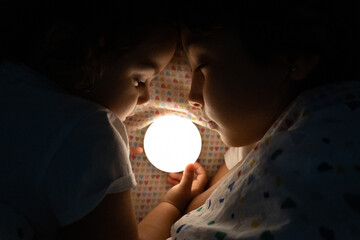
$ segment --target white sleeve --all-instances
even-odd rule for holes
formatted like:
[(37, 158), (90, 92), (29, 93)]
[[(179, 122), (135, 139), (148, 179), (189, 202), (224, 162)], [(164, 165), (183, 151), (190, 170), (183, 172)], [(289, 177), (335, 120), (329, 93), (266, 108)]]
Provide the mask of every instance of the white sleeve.
[(52, 161), (47, 171), (46, 178), (46, 190), (51, 207), (61, 226), (67, 225), (79, 219), (84, 216), (96, 207), (108, 193), (121, 192), (132, 188), (136, 186), (136, 181), (130, 164), (128, 146), (128, 140), (124, 124), (116, 116), (109, 112), (100, 111), (75, 126), (59, 148)]

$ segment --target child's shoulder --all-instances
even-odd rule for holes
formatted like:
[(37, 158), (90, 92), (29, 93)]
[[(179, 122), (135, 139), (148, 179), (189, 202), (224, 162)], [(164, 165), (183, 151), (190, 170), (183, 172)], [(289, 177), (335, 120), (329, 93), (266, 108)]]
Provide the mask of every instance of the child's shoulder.
[(111, 128), (112, 123), (119, 121), (115, 115), (109, 110), (99, 104), (69, 93), (46, 78), (24, 65), (20, 63), (5, 62), (0, 65), (0, 97), (1, 101), (0, 106), (6, 113), (0, 122), (19, 123), (26, 121), (27, 128), (31, 128), (51, 132), (55, 134), (61, 134), (69, 131), (78, 125), (91, 125), (97, 128)]

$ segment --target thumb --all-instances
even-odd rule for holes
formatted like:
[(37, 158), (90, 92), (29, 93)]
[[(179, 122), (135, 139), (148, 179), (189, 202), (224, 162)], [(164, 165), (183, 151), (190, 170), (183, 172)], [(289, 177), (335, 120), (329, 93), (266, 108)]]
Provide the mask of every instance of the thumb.
[(191, 189), (192, 183), (194, 178), (195, 168), (194, 163), (193, 165), (192, 163), (187, 165), (183, 173), (183, 176), (181, 180), (180, 184), (182, 187)]

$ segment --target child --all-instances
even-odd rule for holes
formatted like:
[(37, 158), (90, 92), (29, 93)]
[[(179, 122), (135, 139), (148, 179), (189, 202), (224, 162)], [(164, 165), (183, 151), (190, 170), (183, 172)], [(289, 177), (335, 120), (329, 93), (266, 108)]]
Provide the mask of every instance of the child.
[(229, 2), (211, 1), (187, 6), (182, 33), (183, 44), (193, 72), (189, 101), (192, 106), (201, 108), (209, 127), (218, 132), (226, 145), (240, 147), (256, 143), (255, 148), (223, 178), (205, 192), (194, 199), (188, 210), (195, 209), (175, 223), (172, 229), (172, 239), (268, 239), (359, 239), (360, 213), (360, 127), (360, 82), (357, 74), (358, 64), (355, 60), (359, 53), (355, 46), (359, 39), (358, 6), (343, 2), (333, 6), (315, 1), (238, 1), (236, 6)]
[(28, 1), (28, 5), (18, 5), (16, 10), (22, 9), (9, 29), (12, 33), (5, 37), (10, 40), (3, 42), (2, 61), (0, 66), (1, 104), (0, 130), (2, 138), (0, 150), (0, 224), (0, 239), (140, 239), (164, 239), (170, 236), (170, 227), (181, 215), (190, 199), (202, 191), (206, 182), (206, 175), (200, 165), (188, 165), (182, 182), (170, 190), (159, 205), (137, 226), (131, 199), (131, 190), (136, 184), (129, 160), (127, 133), (122, 121), (134, 112), (136, 105), (145, 104), (149, 99), (149, 83), (167, 64), (174, 53), (177, 42), (177, 28), (173, 25), (165, 2), (153, 2), (137, 7), (137, 3), (125, 5), (122, 1), (87, 1), (80, 7), (66, 5), (64, 1), (45, 1), (39, 10)]

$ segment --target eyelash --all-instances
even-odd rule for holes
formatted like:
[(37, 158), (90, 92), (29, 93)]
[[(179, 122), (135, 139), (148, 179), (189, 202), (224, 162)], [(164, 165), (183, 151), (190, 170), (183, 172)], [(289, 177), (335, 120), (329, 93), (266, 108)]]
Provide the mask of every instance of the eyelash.
[(206, 66), (206, 64), (205, 64), (201, 64), (197, 66), (194, 71), (195, 72), (202, 71), (200, 70)]
[(134, 78), (133, 80), (134, 84), (136, 87), (143, 86), (146, 84), (146, 80), (145, 80), (138, 78)]

